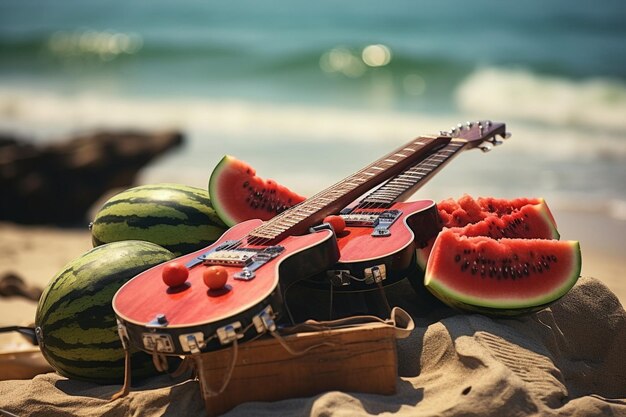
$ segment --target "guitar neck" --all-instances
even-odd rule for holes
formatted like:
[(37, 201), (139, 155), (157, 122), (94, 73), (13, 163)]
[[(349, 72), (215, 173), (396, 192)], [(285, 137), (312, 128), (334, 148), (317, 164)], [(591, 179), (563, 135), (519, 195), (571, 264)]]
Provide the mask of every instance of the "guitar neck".
[(391, 179), (368, 195), (360, 201), (357, 207), (388, 206), (396, 202), (403, 201), (421, 187), (449, 162), (465, 148), (467, 141), (459, 139), (452, 139), (449, 143), (442, 148), (436, 151), (422, 161), (406, 170), (397, 176)]
[(399, 174), (437, 149), (448, 144), (452, 138), (448, 136), (424, 136), (413, 140), (348, 177), (299, 204), (283, 212), (252, 231), (248, 237), (263, 241), (270, 241), (280, 239), (286, 236), (305, 233), (312, 226), (321, 222), (325, 216), (336, 213), (370, 189)]

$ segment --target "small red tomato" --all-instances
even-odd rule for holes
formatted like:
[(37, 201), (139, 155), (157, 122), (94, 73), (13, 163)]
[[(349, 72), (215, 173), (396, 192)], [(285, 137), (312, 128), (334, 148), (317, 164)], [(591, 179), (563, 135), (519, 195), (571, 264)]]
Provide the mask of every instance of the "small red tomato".
[(331, 224), (336, 234), (343, 232), (346, 226), (345, 220), (341, 216), (337, 215), (331, 215), (324, 218), (323, 222)]
[(163, 267), (162, 274), (162, 278), (165, 284), (171, 287), (176, 287), (184, 284), (187, 279), (189, 274), (189, 270), (184, 264), (177, 262), (170, 262)]
[(228, 277), (228, 271), (224, 267), (220, 266), (209, 266), (204, 270), (203, 275), (203, 280), (209, 289), (214, 290), (221, 289), (225, 287)]

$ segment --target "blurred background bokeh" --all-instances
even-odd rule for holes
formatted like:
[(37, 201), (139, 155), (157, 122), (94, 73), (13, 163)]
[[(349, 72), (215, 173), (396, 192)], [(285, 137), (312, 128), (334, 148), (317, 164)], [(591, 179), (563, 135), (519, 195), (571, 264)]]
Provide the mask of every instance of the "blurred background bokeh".
[(302, 194), (310, 196), (420, 133), (433, 133), (457, 123), (484, 117), (506, 122), (513, 137), (487, 155), (475, 150), (460, 156), (417, 194), (422, 198), (458, 197), (464, 193), (505, 197), (542, 196), (553, 206), (591, 210), (614, 219), (626, 220), (626, 2), (618, 0), (591, 3), (580, 0), (502, 2), (486, 1), (403, 1), (225, 2), (156, 0), (87, 2), (80, 0), (3, 0), (0, 4), (0, 130), (44, 142), (99, 128), (179, 129), (187, 136), (186, 146), (161, 158), (142, 172), (139, 182), (176, 182), (205, 187), (212, 168), (224, 154), (232, 154), (256, 167), (260, 175), (280, 181)]

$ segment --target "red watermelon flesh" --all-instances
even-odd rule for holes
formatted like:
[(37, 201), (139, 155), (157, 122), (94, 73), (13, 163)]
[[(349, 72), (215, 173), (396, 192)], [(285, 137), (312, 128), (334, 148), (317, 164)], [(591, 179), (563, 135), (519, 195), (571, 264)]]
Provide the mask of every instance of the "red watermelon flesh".
[(580, 247), (578, 241), (562, 241), (547, 239), (503, 239), (497, 240), (482, 236), (472, 237), (462, 236), (449, 229), (440, 232), (436, 240), (426, 270), (424, 284), (440, 300), (453, 307), (471, 311), (487, 312), (503, 315), (534, 311), (560, 298), (574, 285), (580, 275), (581, 265)]
[(253, 219), (269, 220), (279, 213), (305, 200), (305, 197), (298, 195), (286, 187), (270, 179), (264, 179), (256, 175), (256, 170), (246, 163), (226, 154), (213, 171), (209, 180), (209, 193), (213, 207), (220, 218), (227, 226), (232, 226), (243, 221)]
[(469, 224), (476, 223), (490, 216), (495, 215), (499, 217), (513, 213), (528, 205), (542, 205), (550, 219), (556, 228), (556, 223), (543, 198), (527, 198), (505, 199), (490, 197), (480, 197), (476, 200), (467, 194), (456, 200), (451, 198), (441, 201), (437, 205), (440, 216), (445, 227), (461, 227)]
[[(494, 238), (560, 239), (553, 216), (544, 200), (540, 198), (520, 198), (509, 200), (490, 197), (474, 199), (466, 195), (456, 201), (450, 199), (444, 200), (438, 204), (439, 213), (443, 223), (443, 228), (464, 236), (486, 236)], [(425, 242), (421, 242), (417, 251), (417, 263), (424, 271), (435, 239)]]

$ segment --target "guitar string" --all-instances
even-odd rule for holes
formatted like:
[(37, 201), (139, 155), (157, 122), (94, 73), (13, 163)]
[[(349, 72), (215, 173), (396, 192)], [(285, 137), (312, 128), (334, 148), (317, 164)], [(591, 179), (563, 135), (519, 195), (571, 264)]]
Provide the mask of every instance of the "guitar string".
[(397, 177), (390, 180), (382, 186), (372, 192), (361, 201), (355, 208), (364, 211), (371, 209), (386, 208), (390, 207), (398, 197), (412, 188), (446, 162), (457, 154), (464, 146), (466, 142), (450, 142), (441, 149), (436, 151), (424, 160), (405, 171)]
[[(369, 178), (378, 175), (369, 171), (374, 170), (383, 172), (394, 166), (400, 161), (413, 155), (437, 138), (421, 137), (414, 140), (400, 148), (393, 151), (341, 181), (309, 198), (303, 202), (281, 213), (253, 230), (236, 243), (240, 244), (247, 237), (248, 244), (255, 245), (269, 241), (288, 230), (308, 217), (318, 212), (327, 204), (318, 207), (319, 200), (328, 199), (331, 203), (338, 197), (332, 198), (333, 192), (341, 196), (367, 182)], [(403, 151), (410, 151), (409, 155), (402, 154)], [(398, 160), (392, 158), (400, 156), (404, 159)], [(417, 144), (421, 145), (416, 148), (410, 148)], [(303, 213), (298, 216), (293, 215), (298, 212)], [(385, 168), (381, 168), (380, 165), (389, 165)], [(275, 227), (278, 225), (283, 227)]]
[[(458, 154), (470, 141), (466, 138), (466, 134), (461, 133), (463, 126), (459, 125), (450, 132), (440, 132), (444, 135), (449, 135), (453, 140), (441, 149), (435, 152), (423, 161), (408, 169), (397, 177), (390, 180), (364, 198), (360, 203), (355, 206), (355, 209), (365, 210), (377, 208), (387, 208), (391, 206), (399, 196), (405, 193), (449, 160)], [(473, 123), (479, 130), (480, 137), (472, 140), (481, 143), (492, 138), (497, 134), (504, 130), (504, 125), (498, 126), (489, 131), (485, 132), (483, 129), (493, 127), (492, 122), (488, 121), (482, 122), (481, 121)], [(377, 195), (380, 196), (380, 201), (372, 201)], [(471, 130), (467, 133), (472, 133), (472, 124), (469, 124)], [(433, 166), (423, 168), (433, 162)], [(436, 157), (443, 157), (441, 161), (437, 160)], [(448, 155), (443, 154), (447, 152), (452, 152)]]

